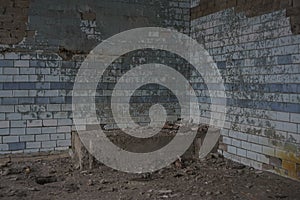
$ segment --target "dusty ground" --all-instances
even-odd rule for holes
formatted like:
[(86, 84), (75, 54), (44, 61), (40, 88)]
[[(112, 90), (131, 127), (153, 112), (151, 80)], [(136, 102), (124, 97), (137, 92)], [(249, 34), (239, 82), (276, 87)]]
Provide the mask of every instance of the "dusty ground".
[(52, 161), (40, 161), (24, 163), (10, 163), (1, 167), (0, 186), (0, 199), (10, 200), (15, 199), (102, 199), (181, 199), (289, 199), (300, 199), (300, 183), (271, 174), (254, 170), (232, 162), (225, 159), (213, 157), (204, 161), (192, 161), (175, 164), (163, 170), (152, 174), (142, 175), (127, 174), (112, 170), (104, 166), (100, 166), (90, 171), (81, 171), (75, 168), (74, 165), (70, 159), (60, 159)]

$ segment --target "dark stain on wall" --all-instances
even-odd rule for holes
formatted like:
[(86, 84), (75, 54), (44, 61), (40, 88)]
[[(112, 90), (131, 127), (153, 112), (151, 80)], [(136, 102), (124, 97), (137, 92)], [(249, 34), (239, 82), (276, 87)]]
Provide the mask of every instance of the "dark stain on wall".
[(0, 0), (0, 44), (16, 44), (22, 41), (24, 37), (28, 35), (30, 36), (32, 34), (29, 32), (27, 33), (26, 25), (28, 20), (28, 16), (29, 0)]

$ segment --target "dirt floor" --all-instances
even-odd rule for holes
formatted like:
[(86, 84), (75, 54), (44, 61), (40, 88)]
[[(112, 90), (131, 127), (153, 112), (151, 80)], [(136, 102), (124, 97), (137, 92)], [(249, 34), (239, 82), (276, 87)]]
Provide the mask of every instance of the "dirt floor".
[(270, 173), (258, 171), (252, 169), (216, 156), (213, 156), (205, 161), (194, 161), (178, 162), (167, 168), (152, 174), (143, 174), (139, 175), (122, 173), (108, 168), (104, 166), (100, 166), (92, 170), (84, 171), (78, 170), (69, 158), (59, 159), (52, 161), (45, 161), (39, 160), (35, 162), (21, 163), (8, 163), (1, 166), (0, 187), (0, 199), (10, 200), (13, 199), (81, 199), (107, 199), (111, 200), (118, 199), (182, 199), (256, 199), (300, 199), (300, 182), (289, 180)]

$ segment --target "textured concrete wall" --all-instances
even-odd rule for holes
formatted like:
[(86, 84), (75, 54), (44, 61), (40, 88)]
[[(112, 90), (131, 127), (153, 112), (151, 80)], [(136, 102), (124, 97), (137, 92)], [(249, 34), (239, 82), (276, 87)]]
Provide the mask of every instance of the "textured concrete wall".
[[(223, 9), (213, 4), (206, 5), (206, 13), (201, 11), (204, 1), (200, 1), (200, 5), (192, 9), (192, 28), (191, 35), (206, 47), (216, 62), (225, 82), (227, 98), (227, 109), (226, 126), (222, 133), (220, 151), (225, 157), (258, 169), (268, 170), (300, 180), (300, 64), (300, 51), (299, 47), (300, 37), (293, 29), (293, 25), (297, 12), (291, 17), (289, 9), (275, 9), (271, 11), (266, 7), (261, 6), (259, 12), (249, 15), (249, 10), (239, 7)], [(239, 4), (243, 1), (231, 1)], [(207, 98), (201, 101), (206, 104)], [(271, 1), (277, 3), (284, 1)], [(251, 0), (252, 4), (257, 2)], [(211, 10), (207, 6), (211, 6)]]
[[(75, 77), (78, 69), (87, 54), (100, 42), (109, 37), (122, 31), (134, 28), (148, 26), (159, 26), (173, 28), (184, 33), (189, 33), (190, 15), (190, 5), (188, 0), (161, 1), (153, 0), (136, 1), (126, 0), (75, 1), (21, 0), (0, 0), (0, 7), (0, 135), (0, 154), (36, 152), (68, 149), (71, 144), (72, 121), (71, 116), (71, 94)], [(141, 57), (141, 52), (136, 52), (127, 59), (121, 58), (115, 62), (107, 76), (107, 81), (99, 86), (97, 100), (102, 126), (107, 129), (115, 127), (110, 113), (106, 109), (110, 100), (111, 90), (116, 82), (116, 78), (126, 72), (122, 66), (129, 64), (137, 64), (145, 62)], [(157, 58), (154, 53), (152, 58), (164, 63), (171, 58)], [(148, 122), (147, 117), (137, 119), (138, 122)], [(142, 96), (148, 91), (146, 87)], [(142, 101), (136, 97), (137, 102)]]

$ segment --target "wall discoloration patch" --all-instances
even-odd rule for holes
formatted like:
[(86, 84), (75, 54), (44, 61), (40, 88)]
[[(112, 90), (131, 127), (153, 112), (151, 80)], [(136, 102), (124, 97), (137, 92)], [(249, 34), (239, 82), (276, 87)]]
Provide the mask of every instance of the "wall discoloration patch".
[(16, 44), (22, 41), (27, 34), (28, 11), (29, 7), (29, 0), (1, 0), (0, 3), (0, 44)]

